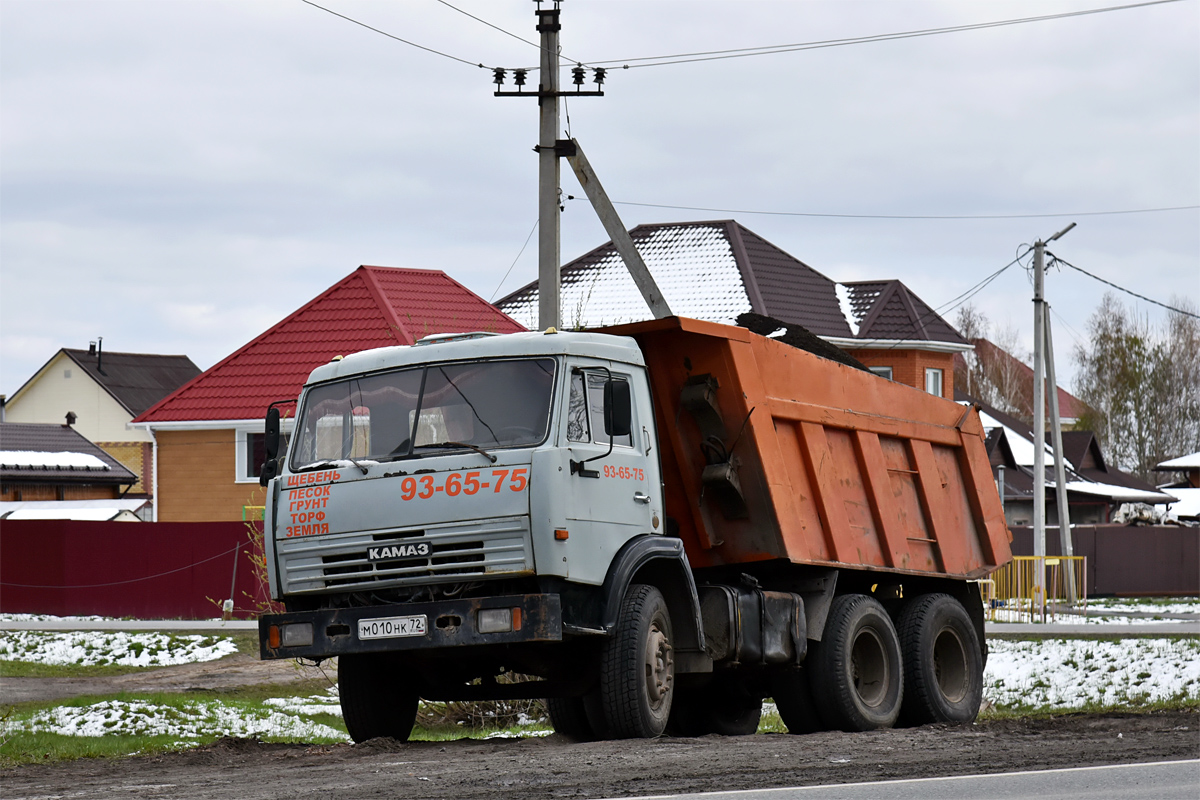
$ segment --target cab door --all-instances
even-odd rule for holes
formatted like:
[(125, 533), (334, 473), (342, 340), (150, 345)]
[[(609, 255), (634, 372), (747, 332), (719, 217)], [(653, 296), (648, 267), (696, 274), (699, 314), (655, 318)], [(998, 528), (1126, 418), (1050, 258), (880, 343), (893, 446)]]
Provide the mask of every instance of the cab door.
[[(571, 560), (570, 579), (593, 583), (602, 583), (611, 558), (627, 540), (637, 535), (661, 532), (662, 496), (657, 454), (653, 452), (653, 417), (645, 371), (615, 363), (611, 367), (573, 366), (568, 377), (565, 442), (569, 455), (567, 521), (575, 555)], [(632, 409), (631, 432), (626, 436), (610, 436), (604, 427), (604, 383), (611, 378), (629, 385)]]

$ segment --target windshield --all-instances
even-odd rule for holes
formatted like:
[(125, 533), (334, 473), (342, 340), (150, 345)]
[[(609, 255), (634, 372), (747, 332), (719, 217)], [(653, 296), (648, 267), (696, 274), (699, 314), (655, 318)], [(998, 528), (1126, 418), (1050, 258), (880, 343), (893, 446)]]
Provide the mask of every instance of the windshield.
[(426, 455), (437, 450), (469, 445), (482, 450), (537, 444), (546, 437), (554, 374), (554, 359), (528, 359), (433, 365), (364, 376), (318, 386), (308, 392), (290, 446), (290, 469), (299, 470), (339, 460), (381, 461)]

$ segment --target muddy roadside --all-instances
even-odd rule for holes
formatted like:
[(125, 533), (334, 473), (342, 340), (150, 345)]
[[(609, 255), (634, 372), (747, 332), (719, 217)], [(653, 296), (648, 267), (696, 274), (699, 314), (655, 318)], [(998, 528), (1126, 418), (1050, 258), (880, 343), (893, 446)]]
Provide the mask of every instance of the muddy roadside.
[(236, 653), (214, 662), (199, 662), (115, 675), (61, 678), (33, 677), (0, 677), (0, 697), (4, 704), (61, 700), (73, 697), (115, 694), (125, 692), (164, 692), (219, 691), (257, 685), (282, 685), (327, 679), (334, 684), (337, 679), (336, 660), (330, 660), (317, 667), (287, 660), (261, 661), (255, 653)]
[(1184, 759), (1200, 757), (1200, 713), (1167, 713), (1074, 715), (1036, 720), (991, 720), (969, 726), (935, 726), (854, 734), (768, 735), (574, 743), (557, 736), (539, 739), (401, 743), (391, 740), (332, 746), (276, 745), (229, 739), (189, 751), (162, 755), (25, 766), (0, 772), (0, 790), (10, 800), (40, 796), (111, 798), (204, 798), (208, 800), (252, 800), (309, 796), (346, 799), (391, 797), (535, 800), (569, 797), (614, 797), (725, 789), (731, 790)]

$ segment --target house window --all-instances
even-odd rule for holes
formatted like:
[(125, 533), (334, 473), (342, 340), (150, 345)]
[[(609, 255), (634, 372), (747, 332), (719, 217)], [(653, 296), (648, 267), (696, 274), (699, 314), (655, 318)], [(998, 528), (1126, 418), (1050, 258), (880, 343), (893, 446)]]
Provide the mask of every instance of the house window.
[[(257, 482), (261, 472), (262, 465), (266, 458), (265, 441), (265, 433), (259, 433), (244, 431), (239, 433), (237, 451), (237, 482)], [(286, 433), (281, 433), (280, 454), (286, 453), (290, 436)]]
[(893, 380), (893, 368), (889, 366), (873, 366), (868, 368), (874, 374), (889, 380)]
[(926, 368), (925, 373), (925, 388), (928, 393), (941, 397), (943, 394), (943, 369)]

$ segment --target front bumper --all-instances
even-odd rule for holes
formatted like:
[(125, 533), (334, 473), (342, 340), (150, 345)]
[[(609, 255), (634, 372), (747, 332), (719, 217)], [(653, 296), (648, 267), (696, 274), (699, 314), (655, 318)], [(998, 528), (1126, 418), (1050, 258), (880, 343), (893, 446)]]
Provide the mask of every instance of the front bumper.
[[(562, 641), (563, 627), (560, 595), (555, 594), (526, 594), (429, 602), (295, 612), (262, 616), (259, 620), (260, 652), (262, 660), (290, 658), (322, 659), (345, 654), (395, 651), (430, 650), (454, 647)], [(424, 634), (393, 638), (359, 639), (359, 620), (424, 616), (426, 621)], [(312, 625), (311, 643), (288, 646), (282, 643), (272, 648), (271, 629), (298, 623)], [(513, 609), (513, 630), (482, 634), (478, 628), (479, 611), (490, 609)]]

